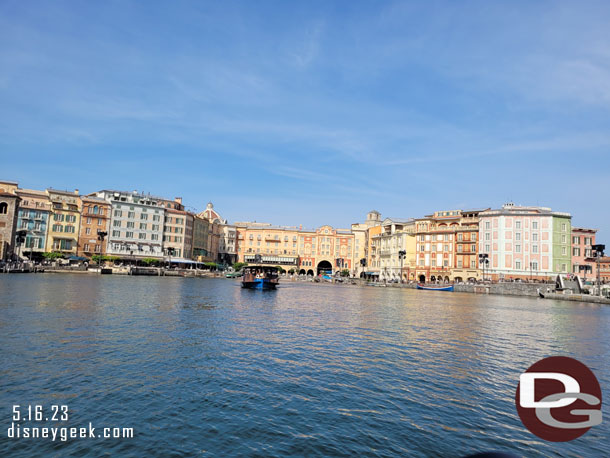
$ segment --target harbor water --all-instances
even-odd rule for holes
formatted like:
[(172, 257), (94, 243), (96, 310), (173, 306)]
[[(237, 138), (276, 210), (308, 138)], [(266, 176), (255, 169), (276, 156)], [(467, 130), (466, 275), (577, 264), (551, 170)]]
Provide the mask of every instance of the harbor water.
[[(610, 385), (610, 306), (516, 297), (281, 281), (278, 291), (242, 290), (238, 280), (161, 277), (103, 276), (67, 274), (0, 275), (0, 427), (0, 456), (22, 457), (43, 456), (420, 456), (458, 457), (493, 449), (523, 456), (607, 456), (610, 438), (608, 401), (603, 404), (604, 423), (575, 441), (564, 443), (545, 442), (530, 433), (520, 422), (514, 402), (519, 375), (541, 358), (556, 355), (572, 356), (589, 366), (605, 391)], [(28, 406), (41, 406), (45, 413), (58, 404), (69, 408), (68, 421), (20, 421), (17, 425), (60, 427), (133, 428), (133, 438), (9, 438), (15, 404), (23, 415)]]

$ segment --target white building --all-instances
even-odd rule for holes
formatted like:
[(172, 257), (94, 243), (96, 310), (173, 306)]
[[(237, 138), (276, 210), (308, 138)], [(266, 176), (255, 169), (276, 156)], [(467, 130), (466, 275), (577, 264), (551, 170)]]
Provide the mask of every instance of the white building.
[(103, 190), (92, 194), (112, 204), (111, 220), (107, 238), (107, 254), (113, 256), (119, 256), (126, 259), (149, 258), (163, 259), (163, 236), (165, 216), (164, 200), (149, 195), (136, 192), (130, 192)]
[[(377, 248), (379, 264), (380, 281), (400, 281), (401, 277), (406, 280), (405, 270), (407, 260), (406, 257), (407, 251), (414, 242), (415, 221), (412, 219), (405, 220), (392, 218), (386, 218), (382, 223), (381, 233), (373, 236), (373, 243)], [(401, 251), (405, 252), (401, 261), (400, 253)]]

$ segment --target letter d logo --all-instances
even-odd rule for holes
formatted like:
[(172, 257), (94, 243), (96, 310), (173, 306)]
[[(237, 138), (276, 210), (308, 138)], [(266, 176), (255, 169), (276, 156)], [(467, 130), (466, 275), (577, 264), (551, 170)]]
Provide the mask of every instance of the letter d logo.
[(601, 423), (601, 405), (602, 395), (600, 386), (594, 374), (587, 366), (572, 358), (557, 356), (543, 359), (534, 364), (524, 373), (520, 375), (520, 380), (516, 392), (515, 401), (518, 413), (524, 425), (535, 435), (545, 440), (557, 442), (570, 441), (586, 433), (591, 427)]

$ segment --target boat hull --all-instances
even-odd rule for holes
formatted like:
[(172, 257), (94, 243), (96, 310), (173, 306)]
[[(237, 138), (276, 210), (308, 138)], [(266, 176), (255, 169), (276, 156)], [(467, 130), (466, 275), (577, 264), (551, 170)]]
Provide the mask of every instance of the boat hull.
[(443, 287), (428, 287), (417, 284), (417, 289), (423, 290), (436, 291), (450, 291), (450, 292), (454, 291), (454, 286), (452, 285), (447, 286)]
[(242, 282), (242, 288), (252, 289), (269, 290), (276, 289), (277, 282), (272, 282), (267, 279), (256, 279), (252, 281), (246, 281)]

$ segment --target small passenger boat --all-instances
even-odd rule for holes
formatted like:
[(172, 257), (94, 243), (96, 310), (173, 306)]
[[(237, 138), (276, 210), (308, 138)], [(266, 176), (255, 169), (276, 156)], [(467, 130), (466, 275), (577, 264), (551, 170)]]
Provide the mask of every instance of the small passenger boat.
[(443, 286), (438, 286), (434, 287), (430, 286), (425, 286), (419, 283), (417, 285), (417, 289), (425, 290), (438, 291), (454, 291), (454, 287), (453, 285)]
[(279, 282), (278, 273), (278, 268), (271, 266), (248, 266), (243, 268), (242, 288), (269, 290), (270, 289), (275, 289)]

